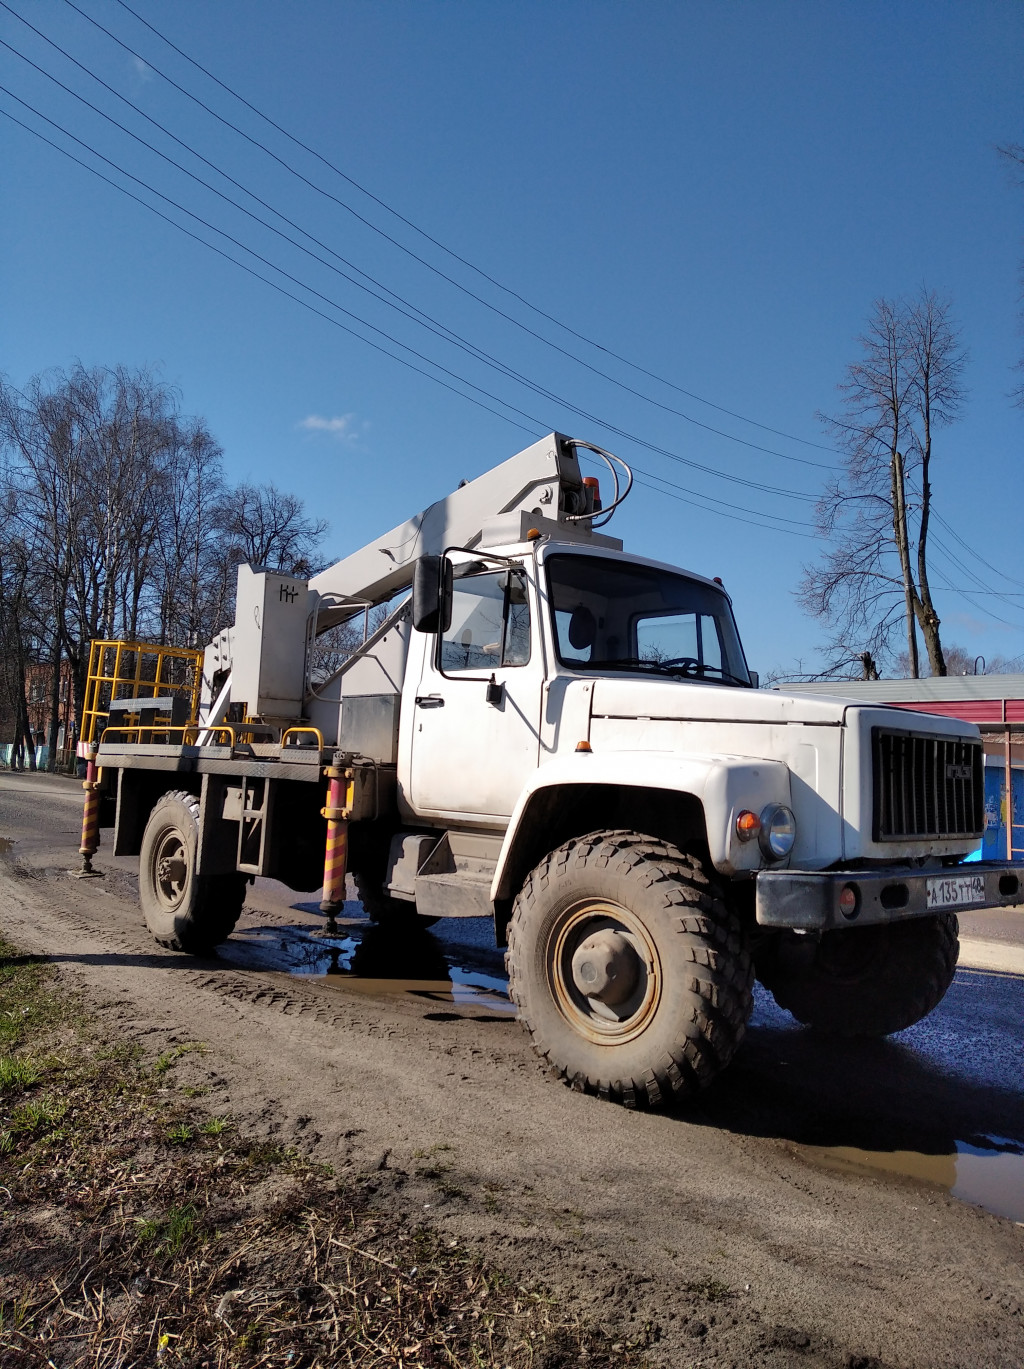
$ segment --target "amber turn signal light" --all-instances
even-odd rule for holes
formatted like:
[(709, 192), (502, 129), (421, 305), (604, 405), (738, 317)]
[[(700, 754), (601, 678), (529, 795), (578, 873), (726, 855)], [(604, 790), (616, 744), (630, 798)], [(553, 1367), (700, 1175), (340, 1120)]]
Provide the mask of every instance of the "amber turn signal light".
[(757, 836), (760, 830), (761, 824), (759, 817), (751, 811), (743, 810), (737, 816), (735, 824), (737, 835), (741, 841), (748, 841)]

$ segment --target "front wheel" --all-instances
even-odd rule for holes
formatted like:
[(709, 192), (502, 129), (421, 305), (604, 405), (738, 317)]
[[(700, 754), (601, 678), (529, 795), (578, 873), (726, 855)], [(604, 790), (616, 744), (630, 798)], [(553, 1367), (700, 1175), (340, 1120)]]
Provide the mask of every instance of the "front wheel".
[(957, 915), (946, 912), (940, 916), (824, 932), (819, 939), (783, 933), (767, 942), (757, 959), (757, 976), (779, 1004), (804, 1024), (835, 1035), (880, 1037), (905, 1029), (923, 1018), (939, 1004), (953, 980), (959, 951)]
[(599, 831), (570, 841), (550, 854), (530, 875), (516, 901), (509, 926), (507, 961), (510, 994), (540, 1053), (570, 1087), (635, 1106), (658, 1106), (695, 1093), (728, 1064), (743, 1036), (752, 1008), (753, 969), (739, 922), (700, 863), (669, 844), (629, 831)]
[(233, 871), (200, 879), (197, 870), (199, 799), (194, 795), (181, 791), (170, 791), (159, 798), (150, 815), (141, 843), (139, 888), (141, 907), (149, 930), (160, 944), (176, 950), (202, 954), (227, 939), (234, 927), (243, 907), (247, 884), (246, 875)]

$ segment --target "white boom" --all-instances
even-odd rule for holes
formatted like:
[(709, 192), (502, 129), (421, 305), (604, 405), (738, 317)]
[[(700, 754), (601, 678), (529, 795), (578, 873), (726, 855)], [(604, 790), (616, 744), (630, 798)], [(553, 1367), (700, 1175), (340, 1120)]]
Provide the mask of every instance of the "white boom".
[(422, 555), (438, 555), (448, 547), (472, 548), (501, 538), (488, 536), (488, 524), (499, 521), (503, 532), (515, 522), (517, 531), (503, 540), (520, 541), (522, 515), (589, 530), (587, 497), (573, 441), (554, 432), (458, 489), (307, 581), (282, 572), (243, 565), (239, 567), (235, 625), (221, 632), (204, 652), (201, 720), (210, 726), (223, 720), (232, 699), (245, 702), (250, 716), (280, 720), (301, 717), (305, 680), (305, 653), (312, 623), (319, 633), (393, 597), (411, 584), (415, 562)]

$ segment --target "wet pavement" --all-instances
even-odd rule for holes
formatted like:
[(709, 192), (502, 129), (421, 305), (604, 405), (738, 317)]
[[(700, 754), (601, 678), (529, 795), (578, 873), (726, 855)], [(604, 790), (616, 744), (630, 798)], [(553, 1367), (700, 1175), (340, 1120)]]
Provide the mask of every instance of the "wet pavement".
[(322, 976), (327, 987), (352, 992), (401, 995), (444, 1006), (472, 1007), (481, 1013), (506, 1017), (516, 1012), (508, 997), (503, 954), (494, 947), (491, 923), (483, 919), (447, 920), (448, 924), (473, 922), (472, 928), (446, 926), (444, 919), (431, 932), (414, 925), (396, 932), (367, 921), (358, 902), (347, 902), (338, 919), (338, 937), (327, 937), (317, 903), (294, 904), (293, 911), (305, 917), (291, 925), (242, 926), (220, 950), (220, 958), (239, 968), (253, 968), (290, 975)]
[[(805, 1164), (874, 1176), (883, 1182), (919, 1182), (1002, 1216), (1024, 1223), (1024, 976), (961, 968), (942, 1005), (923, 1022), (889, 1039), (847, 1041), (819, 1035), (797, 1024), (759, 985), (746, 1039), (730, 1069), (694, 1104), (679, 1107), (680, 1116), (734, 1133), (776, 1137)], [(427, 931), (416, 926), (392, 932), (367, 921), (358, 902), (346, 902), (336, 939), (325, 939), (317, 901), (290, 904), (294, 924), (259, 923), (259, 913), (220, 950), (222, 958), (233, 966), (289, 975), (318, 976), (334, 991), (404, 996), (437, 1007), (426, 1018), (440, 1021), (455, 1015), (481, 1020), (510, 1015), (503, 951), (495, 947), (489, 919), (443, 919)], [(260, 902), (275, 903), (274, 891), (270, 886), (255, 893)]]

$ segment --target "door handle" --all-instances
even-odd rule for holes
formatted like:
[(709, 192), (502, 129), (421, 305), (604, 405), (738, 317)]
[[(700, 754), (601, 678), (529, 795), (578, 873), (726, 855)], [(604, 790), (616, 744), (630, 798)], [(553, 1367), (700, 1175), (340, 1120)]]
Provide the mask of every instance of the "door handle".
[(421, 696), (415, 696), (415, 704), (420, 707), (431, 708), (443, 707), (445, 704), (445, 699), (441, 696), (437, 694)]

